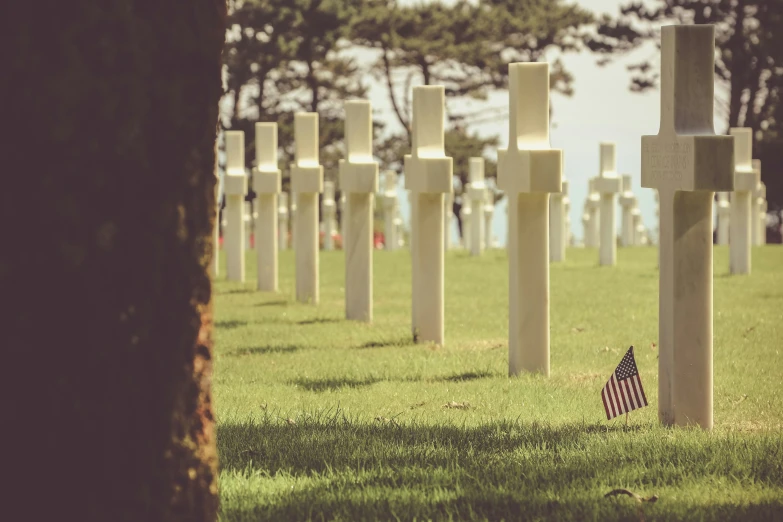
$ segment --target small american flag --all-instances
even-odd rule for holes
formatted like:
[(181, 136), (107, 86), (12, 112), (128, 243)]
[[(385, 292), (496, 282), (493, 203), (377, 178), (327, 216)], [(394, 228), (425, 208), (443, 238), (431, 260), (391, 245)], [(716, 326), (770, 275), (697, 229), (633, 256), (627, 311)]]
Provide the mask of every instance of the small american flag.
[(619, 415), (648, 405), (635, 362), (633, 351), (633, 346), (631, 346), (602, 390), (601, 395), (607, 417), (609, 421)]

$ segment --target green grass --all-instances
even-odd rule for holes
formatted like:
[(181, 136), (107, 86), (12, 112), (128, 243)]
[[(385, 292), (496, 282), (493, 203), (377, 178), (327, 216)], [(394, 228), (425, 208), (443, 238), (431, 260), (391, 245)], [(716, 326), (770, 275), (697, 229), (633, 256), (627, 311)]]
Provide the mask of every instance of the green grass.
[[(617, 268), (598, 267), (596, 250), (570, 249), (567, 263), (551, 266), (551, 377), (507, 378), (507, 264), (505, 251), (494, 251), (475, 259), (462, 252), (448, 253), (446, 265), (446, 346), (412, 345), (410, 326), (410, 259), (407, 252), (375, 252), (375, 320), (369, 325), (343, 320), (343, 252), (321, 252), (321, 304), (315, 307), (294, 302), (293, 252), (281, 253), (280, 295), (255, 292), (255, 259), (249, 254), (247, 284), (216, 281), (216, 360), (214, 381), (221, 474), (222, 520), (488, 519), (493, 520), (783, 520), (783, 247), (754, 248), (752, 276), (727, 276), (728, 250), (715, 248), (714, 323), (715, 431), (661, 428), (657, 423), (657, 289), (656, 249), (619, 249)], [(627, 429), (622, 418), (606, 422), (598, 393), (630, 344), (635, 345), (636, 359), (651, 406), (632, 413)], [(604, 498), (605, 492), (624, 487), (643, 496), (658, 495), (658, 502), (639, 504), (628, 497)], [(466, 409), (444, 407), (450, 402), (469, 403)]]

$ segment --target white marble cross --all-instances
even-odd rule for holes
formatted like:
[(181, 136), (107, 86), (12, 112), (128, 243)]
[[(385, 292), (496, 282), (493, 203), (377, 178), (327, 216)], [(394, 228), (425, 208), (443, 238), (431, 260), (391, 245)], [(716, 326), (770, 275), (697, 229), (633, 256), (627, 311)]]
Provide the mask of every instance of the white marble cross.
[(661, 116), (658, 136), (642, 136), (642, 187), (658, 190), (660, 199), (659, 284), (659, 418), (663, 424), (696, 425), (710, 430), (713, 425), (713, 299), (712, 200), (714, 191), (733, 190), (733, 145), (731, 136), (715, 136), (713, 124), (715, 31), (713, 25), (663, 26), (661, 54)]
[(412, 289), (412, 326), (414, 340), (444, 345), (444, 244), (441, 240), (444, 236), (444, 194), (452, 194), (453, 187), (452, 183), (453, 169), (452, 158), (445, 156), (444, 143), (444, 125), (445, 91), (443, 86), (415, 86), (413, 92), (412, 144), (411, 154), (404, 157), (405, 187), (411, 191), (412, 207), (411, 215)]
[(467, 191), (467, 197), (470, 202), (471, 215), (470, 238), (469, 237), (470, 251), (472, 256), (480, 256), (483, 248), (484, 204), (484, 196), (486, 192), (486, 186), (484, 174), (485, 161), (483, 157), (471, 157), (469, 160), (469, 175), (470, 185)]
[(614, 143), (600, 143), (599, 175), (595, 183), (596, 190), (600, 195), (600, 235), (599, 264), (603, 266), (614, 266), (616, 262), (616, 221), (615, 216), (616, 196), (621, 190), (621, 181), (616, 172), (616, 149)]
[(383, 195), (384, 211), (384, 246), (385, 250), (393, 251), (398, 248), (397, 234), (395, 220), (398, 209), (397, 182), (397, 172), (389, 170), (384, 173), (384, 191)]
[(299, 302), (317, 304), (319, 300), (319, 219), (318, 196), (323, 190), (323, 168), (319, 163), (319, 146), (318, 113), (298, 113), (294, 115), (295, 161), (291, 166), (291, 183), (296, 205), (294, 221), (294, 241), (296, 280), (296, 297)]
[(214, 172), (216, 180), (214, 189), (215, 199), (215, 215), (213, 233), (213, 257), (212, 261), (213, 269), (213, 276), (218, 277), (220, 272), (219, 267), (220, 237), (220, 211), (221, 203), (220, 182), (217, 165), (217, 161), (216, 160)]
[(634, 241), (633, 218), (631, 213), (636, 203), (636, 198), (632, 190), (632, 179), (631, 175), (622, 175), (622, 192), (619, 200), (622, 210), (621, 239), (623, 247), (629, 247), (634, 245)]
[(644, 230), (644, 226), (642, 222), (642, 217), (641, 212), (638, 206), (638, 201), (636, 201), (631, 211), (632, 227), (633, 233), (633, 237), (632, 244), (635, 246), (642, 246), (642, 234)]
[(226, 220), (226, 227), (224, 231), (224, 240), (226, 255), (226, 273), (228, 281), (236, 281), (245, 282), (245, 242), (244, 199), (247, 192), (248, 181), (245, 170), (244, 131), (225, 131), (226, 157), (226, 169), (224, 177), (224, 192), (226, 200), (225, 212)]
[(257, 216), (254, 229), (254, 240), (257, 258), (257, 290), (276, 292), (278, 288), (278, 197), (281, 187), (281, 175), (277, 162), (278, 143), (276, 123), (256, 123), (255, 127), (256, 139), (256, 155), (257, 163), (253, 173), (253, 188), (256, 193)]
[(585, 247), (594, 248), (600, 247), (600, 203), (601, 199), (599, 194), (596, 189), (597, 178), (593, 177), (588, 180), (588, 194), (585, 206), (585, 210), (588, 215), (587, 228), (585, 231)]
[(567, 180), (562, 180), (561, 187), (561, 192), (550, 194), (549, 223), (549, 257), (551, 262), (563, 262), (565, 259), (565, 212), (564, 201), (566, 196), (563, 190), (567, 190), (568, 186)]
[(752, 196), (758, 182), (757, 175), (752, 166), (752, 128), (731, 128), (730, 133), (734, 138), (734, 190), (731, 195), (730, 206), (730, 232), (729, 236), (730, 252), (730, 273), (735, 274), (751, 274), (752, 216)]
[(494, 194), (488, 188), (484, 195), (484, 203), (483, 207), (484, 217), (484, 248), (487, 249), (494, 248), (492, 232), (492, 222), (495, 204), (494, 203)]
[(508, 150), (498, 150), (498, 185), (509, 197), (509, 375), (517, 375), (523, 371), (538, 372), (548, 376), (550, 371), (549, 302), (549, 193), (562, 191), (562, 151), (549, 148), (549, 65), (545, 63), (511, 63), (509, 67), (509, 93), (510, 105)]
[[(758, 159), (752, 159), (752, 167), (757, 180), (756, 185), (751, 195), (751, 205), (752, 215), (751, 219), (752, 237), (752, 245), (759, 246), (762, 244), (761, 239), (761, 213), (763, 197), (762, 196), (761, 169), (761, 161)], [(763, 196), (765, 197), (765, 188)]]
[(282, 192), (279, 194), (278, 217), (278, 232), (279, 250), (288, 250), (289, 213), (288, 208), (288, 192)]
[(454, 215), (453, 208), (454, 199), (453, 192), (445, 194), (444, 200), (444, 249), (447, 250), (451, 249), (452, 230), (453, 218)]
[(324, 188), (321, 206), (321, 217), (323, 232), (323, 249), (329, 251), (334, 250), (334, 235), (337, 205), (335, 199), (335, 186), (333, 181), (324, 181)]
[(717, 245), (728, 245), (729, 241), (730, 206), (729, 201), (729, 194), (726, 192), (718, 192), (717, 195), (718, 199), (717, 204)]
[(460, 209), (460, 217), (462, 228), (461, 247), (469, 250), (470, 245), (472, 218), (472, 211), (470, 198), (469, 197), (470, 185), (469, 183), (464, 187), (464, 191), (462, 197), (462, 205)]
[(340, 161), (340, 178), (341, 190), (346, 196), (345, 212), (343, 216), (346, 235), (343, 239), (343, 248), (345, 255), (345, 310), (347, 320), (372, 321), (373, 312), (373, 222), (374, 198), (378, 188), (378, 164), (374, 161), (372, 151), (372, 109), (369, 101), (354, 100), (345, 102), (346, 119), (345, 128), (346, 159)]

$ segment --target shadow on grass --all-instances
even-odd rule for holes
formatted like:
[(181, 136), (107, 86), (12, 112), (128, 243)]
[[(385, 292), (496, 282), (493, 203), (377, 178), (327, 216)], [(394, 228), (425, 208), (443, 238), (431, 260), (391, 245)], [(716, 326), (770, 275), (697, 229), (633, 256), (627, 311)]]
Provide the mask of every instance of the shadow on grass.
[[(475, 426), (410, 423), (361, 422), (334, 411), (305, 416), (290, 424), (269, 413), (257, 422), (219, 424), (216, 432), (221, 469), (244, 475), (254, 470), (266, 478), (279, 474), (292, 483), (289, 493), (259, 498), (257, 491), (235, 493), (221, 503), (225, 520), (268, 520), (309, 519), (314, 512), (324, 519), (437, 519), (640, 520), (640, 514), (653, 519), (775, 520), (783, 507), (783, 497), (753, 501), (754, 490), (747, 497), (726, 495), (711, 485), (717, 480), (728, 488), (781, 488), (783, 477), (778, 475), (783, 456), (774, 435), (736, 440), (729, 437), (712, 437), (697, 432), (672, 439), (653, 424), (632, 426), (578, 423), (560, 425), (498, 421)], [(660, 500), (653, 504), (639, 504), (627, 498), (603, 498), (604, 494), (621, 486), (643, 495), (659, 494)], [(699, 501), (700, 493), (710, 493), (711, 502)], [(715, 456), (722, 455), (716, 467)]]
[(498, 376), (499, 375), (488, 371), (473, 371), (442, 377), (438, 377), (431, 380), (441, 382), (457, 382), (468, 381)]
[(260, 302), (253, 305), (253, 306), (258, 307), (263, 307), (282, 306), (284, 307), (289, 305), (289, 302), (284, 300), (276, 300), (272, 301)]
[(247, 321), (231, 320), (226, 320), (224, 321), (216, 321), (214, 324), (215, 327), (221, 329), (233, 329), (248, 325)]
[(304, 349), (304, 347), (300, 345), (284, 345), (280, 346), (270, 345), (264, 345), (266, 346), (261, 346), (239, 349), (226, 354), (231, 357), (237, 357), (253, 355), (260, 355), (276, 353), (290, 353)]
[(319, 318), (315, 318), (298, 321), (296, 324), (301, 325), (326, 324), (331, 323), (337, 323), (342, 321), (341, 319), (324, 317), (317, 317)]
[(372, 385), (383, 380), (378, 378), (373, 378), (357, 379), (345, 377), (341, 378), (309, 379), (298, 378), (288, 382), (288, 384), (313, 392), (335, 391), (344, 388), (358, 388)]
[(224, 291), (216, 292), (217, 295), (240, 294), (252, 293), (256, 291), (255, 289), (251, 288), (236, 288), (227, 290)]
[(403, 337), (405, 338), (392, 339), (380, 341), (370, 341), (363, 344), (357, 347), (357, 349), (384, 348), (382, 347), (400, 347), (414, 344), (412, 338), (408, 337)]

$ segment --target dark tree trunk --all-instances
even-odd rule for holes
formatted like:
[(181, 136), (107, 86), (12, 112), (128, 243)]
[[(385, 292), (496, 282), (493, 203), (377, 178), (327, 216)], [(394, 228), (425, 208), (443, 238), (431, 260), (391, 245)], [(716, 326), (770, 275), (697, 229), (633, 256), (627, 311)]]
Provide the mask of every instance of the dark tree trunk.
[(217, 463), (211, 395), (212, 345), (211, 284), (208, 274), (214, 218), (215, 146), (226, 0), (71, 0), (67, 2), (15, 2), (8, 4), (2, 33), (6, 52), (0, 88), (4, 103), (4, 187), (0, 194), (3, 240), (0, 256), (0, 294), (3, 300), (2, 381), (4, 477), (3, 520), (158, 521), (214, 521), (217, 509)]

